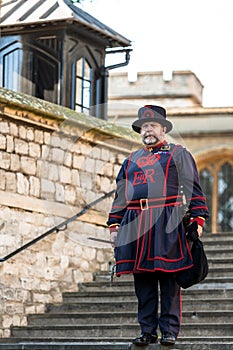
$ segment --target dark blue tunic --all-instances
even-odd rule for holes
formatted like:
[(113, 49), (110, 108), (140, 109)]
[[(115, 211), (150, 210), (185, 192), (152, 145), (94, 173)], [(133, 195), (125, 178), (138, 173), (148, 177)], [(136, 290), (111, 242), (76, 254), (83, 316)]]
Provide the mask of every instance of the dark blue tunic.
[(107, 224), (109, 225), (120, 224), (115, 250), (116, 266), (116, 275), (129, 273), (163, 271), (168, 272), (175, 272), (192, 266), (192, 260), (190, 252), (185, 236), (185, 230), (182, 220), (184, 213), (184, 207), (182, 201), (181, 189), (184, 191), (188, 206), (192, 217), (208, 217), (208, 211), (203, 193), (200, 186), (198, 174), (195, 162), (191, 154), (183, 146), (172, 144), (163, 144), (162, 147), (149, 151), (146, 147), (134, 152), (124, 161), (116, 180), (117, 186), (115, 197)]

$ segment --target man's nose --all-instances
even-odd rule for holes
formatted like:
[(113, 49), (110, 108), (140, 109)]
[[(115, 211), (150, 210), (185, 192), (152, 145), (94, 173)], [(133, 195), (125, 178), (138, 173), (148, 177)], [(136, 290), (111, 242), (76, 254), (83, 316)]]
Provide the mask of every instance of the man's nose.
[(148, 131), (153, 130), (153, 126), (151, 125), (147, 125), (146, 129), (147, 131), (150, 130)]

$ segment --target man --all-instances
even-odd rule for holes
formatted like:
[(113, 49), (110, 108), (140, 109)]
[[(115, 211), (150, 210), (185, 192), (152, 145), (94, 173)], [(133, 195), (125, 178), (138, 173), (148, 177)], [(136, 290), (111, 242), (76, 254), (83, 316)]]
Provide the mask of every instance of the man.
[[(174, 273), (192, 267), (192, 259), (189, 247), (187, 243), (185, 229), (182, 221), (184, 214), (184, 194), (191, 217), (190, 221), (198, 221), (198, 234), (201, 235), (205, 219), (208, 215), (205, 198), (201, 189), (196, 165), (192, 156), (183, 146), (165, 142), (165, 134), (172, 130), (172, 123), (166, 119), (166, 110), (159, 106), (146, 105), (138, 110), (138, 119), (133, 122), (132, 127), (134, 131), (140, 133), (144, 147), (132, 153), (123, 163), (116, 180), (117, 187), (111, 211), (107, 223), (110, 228), (110, 238), (115, 246), (116, 276), (133, 273), (135, 290), (138, 301), (138, 319), (141, 329), (141, 335), (133, 340), (134, 344), (139, 346), (158, 342), (157, 328), (161, 329), (161, 345), (171, 345), (175, 343), (180, 329), (181, 315), (181, 297), (180, 288), (176, 282)], [(160, 317), (158, 313), (158, 283), (160, 287)]]

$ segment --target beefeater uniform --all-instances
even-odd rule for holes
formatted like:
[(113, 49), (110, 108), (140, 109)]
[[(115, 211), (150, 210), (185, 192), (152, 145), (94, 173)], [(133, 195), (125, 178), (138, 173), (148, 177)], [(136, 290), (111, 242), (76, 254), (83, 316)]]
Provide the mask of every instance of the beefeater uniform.
[[(130, 154), (123, 163), (116, 180), (117, 189), (107, 223), (111, 227), (119, 225), (115, 249), (116, 269), (116, 276), (133, 273), (135, 280), (135, 289), (138, 300), (138, 318), (142, 331), (155, 334), (158, 323), (162, 333), (169, 332), (177, 336), (180, 328), (181, 300), (180, 289), (175, 280), (175, 272), (190, 268), (192, 264), (192, 257), (185, 236), (185, 229), (182, 221), (184, 214), (183, 195), (185, 195), (192, 220), (200, 221), (209, 216), (205, 198), (200, 186), (198, 173), (195, 162), (191, 154), (182, 146), (164, 141), (156, 147), (150, 149), (144, 147)], [(157, 313), (159, 299), (155, 297), (158, 281), (160, 281), (161, 301), (161, 315), (159, 320)], [(153, 284), (151, 282), (152, 272), (155, 276)]]

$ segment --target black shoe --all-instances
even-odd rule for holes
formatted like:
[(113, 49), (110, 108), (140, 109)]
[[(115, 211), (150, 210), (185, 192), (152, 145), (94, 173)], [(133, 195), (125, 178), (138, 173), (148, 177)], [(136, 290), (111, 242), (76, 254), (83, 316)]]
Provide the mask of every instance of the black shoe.
[(157, 335), (153, 335), (149, 333), (143, 333), (139, 336), (141, 337), (138, 337), (133, 340), (133, 344), (137, 346), (144, 346), (149, 344), (153, 344), (157, 343)]
[(173, 335), (169, 333), (165, 333), (167, 334), (163, 334), (161, 339), (160, 341), (161, 345), (174, 345), (176, 340), (176, 337)]

